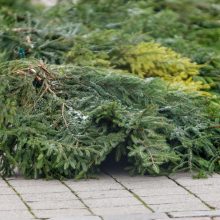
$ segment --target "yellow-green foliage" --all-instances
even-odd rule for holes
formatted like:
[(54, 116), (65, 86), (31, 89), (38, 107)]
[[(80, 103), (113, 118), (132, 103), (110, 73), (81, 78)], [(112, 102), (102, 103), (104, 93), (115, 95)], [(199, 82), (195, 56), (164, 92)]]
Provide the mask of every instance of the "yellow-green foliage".
[(169, 82), (172, 87), (178, 88), (182, 90), (189, 91), (198, 91), (202, 89), (206, 89), (210, 87), (208, 84), (204, 84), (200, 81), (193, 81), (193, 77), (198, 75), (200, 67), (198, 64), (194, 63), (188, 58), (182, 56), (171, 49), (164, 47), (157, 43), (149, 42), (150, 43), (143, 42), (135, 46), (127, 48), (124, 52), (124, 56), (125, 62), (129, 65), (132, 72), (144, 78), (149, 77), (160, 77)]
[(91, 50), (85, 47), (83, 47), (80, 45), (76, 45), (67, 53), (66, 58), (66, 62), (69, 63), (73, 63), (80, 66), (96, 66), (109, 67), (110, 65), (110, 63), (108, 55), (104, 52), (95, 53)]

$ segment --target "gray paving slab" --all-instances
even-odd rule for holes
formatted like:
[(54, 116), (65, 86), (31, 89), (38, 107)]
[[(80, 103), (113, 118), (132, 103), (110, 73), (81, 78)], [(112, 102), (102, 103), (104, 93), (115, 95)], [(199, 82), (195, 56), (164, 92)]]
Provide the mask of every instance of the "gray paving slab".
[(172, 218), (172, 220), (213, 220), (211, 218), (207, 217), (189, 217), (185, 218)]
[(3, 220), (7, 219), (7, 218), (12, 220), (16, 219), (21, 220), (26, 219), (24, 220), (29, 219), (33, 219), (33, 217), (28, 210), (11, 210), (9, 211), (0, 211), (0, 219)]
[(192, 211), (203, 210), (201, 211), (208, 210), (206, 211), (210, 210), (209, 208), (202, 203), (198, 201), (197, 202), (189, 203), (180, 203), (166, 204), (150, 205), (151, 208), (156, 212), (165, 212), (182, 211)]
[(7, 186), (8, 187), (0, 187), (0, 195), (16, 195), (16, 194), (13, 189), (12, 189)]
[(0, 195), (0, 204), (3, 203), (13, 203), (11, 204), (16, 203), (21, 202), (21, 201), (17, 194), (13, 194), (9, 195)]
[(69, 192), (69, 189), (63, 185), (61, 184), (59, 185), (43, 186), (44, 185), (40, 186), (26, 187), (15, 187), (16, 191), (20, 194), (31, 194), (29, 193), (33, 194), (45, 193), (49, 193), (53, 192), (52, 193), (58, 192), (62, 193), (65, 192)]
[(169, 215), (174, 218), (187, 217), (220, 217), (220, 210), (211, 210), (209, 211), (191, 211), (175, 212), (169, 212)]
[[(179, 180), (183, 180), (181, 179), (188, 180), (186, 179), (191, 180), (192, 180), (193, 176), (194, 175), (188, 172), (182, 172), (184, 173), (178, 173), (169, 175), (172, 179)], [(212, 175), (208, 176), (208, 178), (220, 178), (220, 175), (216, 173), (215, 173)]]
[(98, 216), (76, 216), (72, 217), (64, 217), (52, 218), (49, 220), (103, 220)]
[(137, 194), (139, 196), (146, 196), (163, 195), (189, 195), (189, 193), (185, 190), (183, 188), (177, 187), (175, 188), (158, 188), (154, 189), (150, 188), (144, 189), (134, 189), (133, 192)]
[(39, 202), (28, 202), (28, 204), (31, 208), (33, 210), (48, 210), (65, 209), (74, 209), (85, 208), (85, 207), (79, 200), (57, 201), (43, 201), (43, 200)]
[(194, 178), (187, 179), (189, 178), (185, 179), (177, 179), (178, 183), (179, 183), (184, 186), (200, 186), (209, 185), (207, 186), (214, 185), (219, 185), (220, 183), (220, 178), (208, 177), (210, 178), (204, 179), (192, 179)]
[(91, 208), (110, 207), (121, 207), (119, 206), (128, 207), (138, 205), (142, 205), (142, 203), (140, 201), (133, 197), (129, 198), (116, 198), (94, 199), (84, 200), (85, 203)]
[(97, 215), (116, 215), (121, 214), (119, 215), (136, 214), (140, 214), (142, 213), (147, 214), (152, 213), (151, 211), (144, 206), (143, 205), (139, 205), (137, 206), (121, 207), (113, 207), (97, 208), (92, 208), (92, 211)]
[(199, 186), (193, 185), (195, 186), (189, 186), (185, 188), (189, 189), (192, 192), (196, 194), (203, 194), (208, 192), (213, 193), (219, 192), (220, 188), (220, 184), (219, 186), (215, 185), (216, 186), (212, 185), (211, 187), (208, 185), (203, 185)]
[(130, 176), (128, 173), (122, 172), (117, 173), (111, 172), (111, 175), (115, 178), (120, 181), (131, 183), (132, 182), (144, 182), (142, 181), (147, 182), (145, 181), (149, 182), (151, 181), (156, 182), (165, 180), (165, 182), (168, 178), (165, 176), (158, 176), (160, 177), (156, 176)]
[(109, 190), (123, 189), (123, 187), (119, 184), (116, 182), (107, 182), (106, 184), (100, 183), (97, 181), (96, 183), (90, 184), (91, 183), (87, 184), (83, 184), (81, 185), (77, 183), (78, 184), (72, 183), (66, 183), (71, 189), (77, 192), (84, 191), (82, 192), (89, 191), (94, 191), (92, 192), (96, 191)]
[(0, 218), (1, 220), (36, 220), (36, 218), (25, 218), (27, 217), (23, 218), (22, 216), (22, 219), (19, 217), (14, 217), (16, 216), (12, 217), (8, 216), (3, 216), (3, 218), (1, 219), (1, 215)]
[(0, 179), (0, 187), (7, 187), (8, 186), (6, 182), (4, 180)]
[(161, 195), (141, 197), (142, 200), (148, 204), (167, 204), (184, 203), (195, 203), (199, 201), (196, 197), (190, 194), (182, 195), (163, 195), (163, 194)]
[[(113, 177), (102, 173), (98, 179), (80, 180), (81, 181), (71, 180), (65, 181), (66, 186), (62, 182), (55, 180), (50, 181), (42, 180), (26, 180), (21, 177), (8, 179), (9, 182), (22, 197), (22, 198), (29, 206), (38, 218), (48, 218), (48, 220), (78, 220), (101, 220), (98, 216), (102, 216), (104, 220), (118, 220), (123, 219), (141, 220), (156, 219), (154, 220), (170, 219), (166, 214), (167, 211), (173, 220), (212, 220), (219, 220), (214, 218), (220, 217), (220, 192), (219, 187), (220, 179), (220, 175), (216, 174), (209, 179), (193, 180), (191, 174), (185, 173), (177, 174), (170, 179), (164, 176), (162, 177), (142, 176), (130, 177), (126, 172), (112, 172)], [(0, 179), (0, 220), (4, 217), (4, 220), (11, 216), (15, 220), (32, 220), (33, 217), (17, 194), (8, 186), (4, 180)], [(218, 210), (210, 210), (201, 200), (216, 208)], [(142, 203), (146, 204), (156, 212), (154, 213)], [(143, 202), (143, 203), (133, 195), (134, 192)], [(69, 187), (75, 192), (73, 193), (68, 187)], [(177, 185), (173, 180), (178, 181)], [(190, 190), (193, 194), (190, 193), (186, 190)]]
[(21, 177), (14, 179), (12, 179), (9, 181), (12, 186), (17, 187), (25, 187), (46, 186), (60, 185), (61, 184), (60, 181), (56, 180), (52, 180), (38, 179), (37, 180), (33, 179), (29, 180), (31, 179), (25, 179)]
[(107, 198), (124, 198), (133, 197), (133, 195), (129, 192), (127, 190), (121, 189), (119, 190), (107, 190), (97, 191), (94, 193), (93, 191), (79, 192), (78, 193), (78, 194), (82, 199), (86, 201), (86, 199), (97, 199), (104, 198), (102, 199)]
[(203, 193), (201, 193), (198, 195), (202, 200), (207, 202), (212, 201), (220, 201), (220, 191), (218, 192), (213, 192), (215, 193), (210, 192), (210, 189), (208, 193), (207, 192)]
[(177, 187), (176, 183), (175, 183), (172, 181), (168, 179), (167, 180), (155, 181), (148, 181), (146, 178), (146, 181), (136, 182), (130, 182), (124, 181), (122, 180), (121, 182), (124, 186), (125, 184), (127, 188), (132, 189), (138, 189), (155, 188), (170, 188)]
[(103, 218), (105, 220), (160, 220), (164, 219), (162, 220), (170, 219), (166, 214), (162, 213), (153, 213), (149, 214), (138, 214), (122, 215), (104, 215)]
[(218, 201), (209, 201), (207, 202), (210, 206), (215, 208), (216, 209), (220, 209), (220, 197)]
[(44, 193), (32, 194), (33, 193), (26, 194), (22, 194), (23, 199), (28, 202), (46, 201), (63, 201), (74, 200), (78, 200), (78, 199), (74, 194), (69, 191), (67, 192), (61, 192), (63, 193), (57, 192), (53, 193), (53, 192), (48, 193)]
[(6, 202), (0, 202), (0, 211), (5, 211), (20, 210), (27, 210), (27, 207), (20, 201), (6, 201), (8, 202), (4, 201)]
[(80, 216), (89, 216), (92, 214), (86, 209), (57, 209), (55, 210), (34, 210), (35, 215), (39, 218), (59, 218)]

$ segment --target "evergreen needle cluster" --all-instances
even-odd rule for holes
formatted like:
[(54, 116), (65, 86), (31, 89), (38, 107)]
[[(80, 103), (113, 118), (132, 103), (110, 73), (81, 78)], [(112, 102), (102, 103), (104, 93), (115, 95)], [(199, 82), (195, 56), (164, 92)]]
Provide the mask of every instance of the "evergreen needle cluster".
[[(116, 161), (127, 159), (127, 168), (133, 174), (162, 174), (184, 170), (197, 171), (201, 174), (220, 170), (220, 121), (219, 88), (219, 53), (217, 49), (220, 38), (215, 37), (219, 30), (219, 5), (217, 0), (200, 1), (174, 0), (157, 1), (149, 0), (81, 0), (76, 3), (69, 1), (62, 1), (53, 8), (45, 9), (41, 6), (34, 6), (28, 1), (10, 1), (0, 0), (0, 21), (2, 25), (0, 31), (0, 173), (7, 176), (12, 175), (16, 167), (25, 176), (33, 178), (43, 177), (50, 178), (85, 178), (93, 174), (110, 154), (114, 153)], [(190, 11), (190, 16), (186, 18), (184, 14)], [(209, 40), (210, 36), (214, 37), (211, 44)]]

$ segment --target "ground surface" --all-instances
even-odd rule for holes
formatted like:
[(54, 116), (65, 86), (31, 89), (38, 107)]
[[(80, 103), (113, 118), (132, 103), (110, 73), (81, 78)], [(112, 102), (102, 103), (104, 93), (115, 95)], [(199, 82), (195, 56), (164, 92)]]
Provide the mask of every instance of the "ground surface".
[(172, 219), (179, 220), (220, 220), (220, 175), (216, 174), (211, 178), (198, 180), (192, 179), (189, 174), (180, 174), (168, 177), (140, 177), (142, 176), (131, 177), (127, 174), (123, 172), (114, 171), (107, 174), (100, 174), (99, 179), (94, 179), (77, 181), (73, 180), (63, 181), (51, 180), (53, 181), (37, 180), (25, 180), (24, 178), (18, 177), (0, 180), (0, 220), (28, 220), (39, 219), (62, 220), (145, 220), (151, 219), (160, 220)]

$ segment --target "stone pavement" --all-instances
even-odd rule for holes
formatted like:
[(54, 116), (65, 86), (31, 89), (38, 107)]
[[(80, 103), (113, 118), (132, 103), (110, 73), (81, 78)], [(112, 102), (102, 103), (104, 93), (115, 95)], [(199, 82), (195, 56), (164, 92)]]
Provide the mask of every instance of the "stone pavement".
[(53, 180), (49, 181), (43, 180), (26, 180), (20, 177), (5, 179), (0, 179), (0, 220), (29, 220), (38, 219), (61, 220), (160, 220), (166, 220), (170, 219), (177, 220), (220, 220), (220, 175), (216, 174), (207, 179), (192, 179), (191, 175), (185, 173), (161, 177), (139, 176), (131, 177), (123, 172), (113, 171), (107, 174), (99, 174), (98, 179), (82, 180), (78, 181), (72, 180), (63, 181)]

